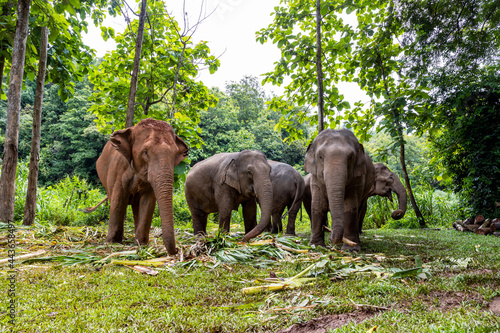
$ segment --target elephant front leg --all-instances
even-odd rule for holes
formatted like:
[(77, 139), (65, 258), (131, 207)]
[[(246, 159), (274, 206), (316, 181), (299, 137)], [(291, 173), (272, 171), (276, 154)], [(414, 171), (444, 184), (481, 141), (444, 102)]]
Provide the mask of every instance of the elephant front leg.
[(256, 200), (254, 199), (250, 199), (242, 203), (243, 216), (244, 220), (245, 234), (246, 234), (252, 230), (257, 225), (257, 221), (256, 217), (257, 213), (257, 207)]
[(156, 203), (156, 199), (154, 195), (151, 190), (151, 193), (142, 194), (138, 199), (133, 201), (133, 210), (138, 212), (134, 214), (135, 234), (135, 240), (136, 244), (141, 245), (147, 245), (149, 242), (149, 234), (152, 220)]
[(230, 231), (230, 224), (232, 209), (232, 204), (231, 199), (226, 197), (222, 197), (219, 201), (219, 208), (218, 206), (219, 214), (219, 230), (222, 230), (229, 234)]
[(311, 234), (310, 245), (317, 245), (326, 247), (324, 239), (325, 226), (328, 216), (328, 203), (326, 198), (319, 190), (312, 193), (311, 214)]
[(356, 252), (360, 251), (359, 224), (358, 203), (355, 198), (346, 198), (344, 208), (344, 238), (348, 240), (343, 243), (342, 250), (348, 250)]

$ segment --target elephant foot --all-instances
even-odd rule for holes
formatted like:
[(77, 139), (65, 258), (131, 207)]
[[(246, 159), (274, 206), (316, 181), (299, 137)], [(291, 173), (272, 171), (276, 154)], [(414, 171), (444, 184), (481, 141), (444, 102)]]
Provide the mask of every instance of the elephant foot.
[(107, 236), (105, 240), (108, 243), (121, 243), (119, 244), (123, 243), (123, 237), (119, 237), (117, 236), (113, 237)]
[(318, 239), (311, 239), (309, 245), (312, 246), (312, 245), (317, 246), (321, 246), (326, 248), (326, 244), (324, 240)]
[(147, 239), (139, 238), (135, 238), (135, 244), (140, 245), (138, 246), (144, 245), (148, 245), (149, 243), (149, 238)]
[(344, 251), (348, 251), (356, 253), (358, 253), (361, 249), (360, 245), (356, 243), (353, 243), (356, 245), (349, 245), (345, 243), (342, 246), (341, 250)]

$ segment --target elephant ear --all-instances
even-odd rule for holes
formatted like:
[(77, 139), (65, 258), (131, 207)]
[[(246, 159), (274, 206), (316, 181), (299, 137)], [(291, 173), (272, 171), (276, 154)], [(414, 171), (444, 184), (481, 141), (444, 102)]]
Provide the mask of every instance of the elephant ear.
[(127, 129), (116, 131), (111, 135), (110, 139), (112, 146), (122, 154), (128, 161), (130, 163), (132, 159), (132, 154), (131, 152), (132, 148), (130, 142), (130, 137), (132, 132), (131, 128), (127, 128)]
[(307, 149), (304, 162), (304, 167), (305, 171), (310, 173), (316, 175), (316, 165), (315, 161), (314, 142), (307, 147)]
[(178, 153), (176, 157), (175, 163), (174, 165), (176, 166), (188, 156), (189, 148), (189, 146), (185, 143), (183, 139), (176, 135), (175, 136), (175, 142), (178, 148)]
[(222, 175), (222, 184), (226, 184), (235, 189), (240, 193), (241, 193), (240, 183), (239, 183), (237, 170), (236, 163), (235, 159), (231, 159), (231, 160), (224, 169)]
[(367, 159), (371, 160), (369, 157), (365, 152), (363, 145), (359, 143), (358, 150), (357, 160), (355, 170), (355, 177), (361, 176), (366, 174), (367, 172), (367, 167), (366, 163), (368, 162)]

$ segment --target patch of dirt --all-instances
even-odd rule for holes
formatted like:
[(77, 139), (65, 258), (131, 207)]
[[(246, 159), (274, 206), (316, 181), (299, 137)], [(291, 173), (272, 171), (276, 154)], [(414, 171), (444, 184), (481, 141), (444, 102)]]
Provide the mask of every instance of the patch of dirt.
[(430, 308), (431, 307), (439, 308), (441, 311), (445, 312), (457, 307), (461, 307), (464, 302), (481, 304), (485, 307), (486, 303), (482, 295), (475, 293), (451, 292), (444, 292), (434, 291), (423, 297), (423, 301), (429, 304)]
[(356, 311), (354, 312), (341, 314), (329, 315), (313, 319), (304, 323), (300, 323), (294, 324), (288, 328), (280, 330), (275, 333), (324, 333), (329, 330), (338, 328), (347, 324), (351, 322), (358, 323), (370, 318), (376, 314), (376, 312), (370, 312)]
[(500, 297), (494, 297), (489, 304), (489, 308), (495, 315), (500, 316)]

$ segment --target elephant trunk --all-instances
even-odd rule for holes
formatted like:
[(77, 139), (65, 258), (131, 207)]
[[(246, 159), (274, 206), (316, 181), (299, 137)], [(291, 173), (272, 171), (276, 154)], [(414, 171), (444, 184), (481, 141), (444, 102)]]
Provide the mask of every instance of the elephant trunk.
[(396, 210), (391, 214), (392, 218), (396, 220), (400, 219), (405, 215), (407, 207), (407, 193), (405, 188), (397, 175), (395, 175), (393, 184), (392, 185), (392, 189), (396, 194), (398, 198), (399, 208)]
[(159, 172), (152, 176), (152, 180), (151, 182), (157, 201), (161, 220), (162, 234), (163, 241), (167, 251), (171, 255), (177, 254), (176, 253), (174, 225), (173, 212), (173, 203), (172, 199), (173, 191), (173, 166), (164, 168)]
[(329, 170), (325, 170), (324, 178), (332, 221), (332, 230), (330, 239), (333, 244), (341, 244), (344, 234), (344, 222), (345, 218), (344, 213), (344, 204), (345, 192), (347, 177), (347, 171), (346, 167), (340, 164), (337, 164)]
[(268, 228), (271, 221), (272, 209), (273, 196), (272, 185), (269, 177), (263, 176), (257, 178), (255, 182), (255, 190), (257, 198), (258, 199), (261, 211), (261, 217), (258, 225), (245, 235), (243, 239), (245, 242), (259, 235)]

